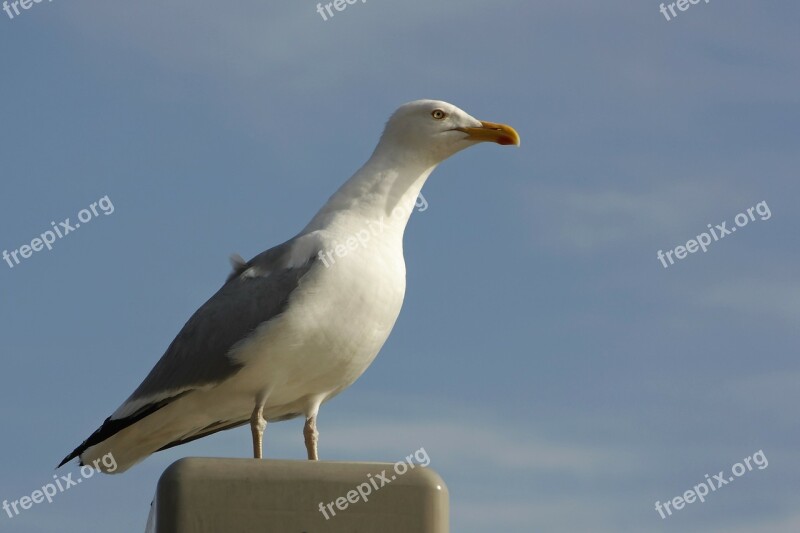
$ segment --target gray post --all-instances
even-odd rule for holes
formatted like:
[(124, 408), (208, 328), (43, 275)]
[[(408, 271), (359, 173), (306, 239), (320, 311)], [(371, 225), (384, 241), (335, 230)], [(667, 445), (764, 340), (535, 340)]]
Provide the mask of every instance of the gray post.
[(449, 499), (447, 487), (439, 475), (429, 468), (404, 464), (376, 463), (322, 462), (273, 460), (188, 458), (177, 461), (164, 472), (158, 484), (156, 496), (148, 523), (148, 533), (379, 533), (449, 533)]

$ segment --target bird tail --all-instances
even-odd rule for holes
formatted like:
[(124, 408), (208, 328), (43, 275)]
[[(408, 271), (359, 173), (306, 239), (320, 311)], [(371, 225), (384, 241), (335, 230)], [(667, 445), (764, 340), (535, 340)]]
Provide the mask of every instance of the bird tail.
[(90, 465), (105, 473), (116, 474), (124, 472), (154, 453), (169, 448), (227, 429), (247, 423), (247, 420), (219, 420), (206, 410), (195, 404), (193, 391), (187, 391), (175, 397), (144, 407), (134, 414), (125, 418), (117, 419), (110, 417), (98, 429), (59, 464), (59, 468), (74, 458), (79, 458), (81, 466)]

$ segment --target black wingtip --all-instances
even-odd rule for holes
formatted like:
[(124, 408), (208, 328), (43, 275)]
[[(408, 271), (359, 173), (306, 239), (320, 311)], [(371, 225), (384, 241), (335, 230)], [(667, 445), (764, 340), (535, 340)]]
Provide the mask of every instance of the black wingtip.
[[(64, 458), (56, 468), (56, 469), (60, 468), (75, 458), (79, 458), (79, 465), (83, 467), (83, 463), (80, 459), (80, 455), (89, 447), (94, 443), (90, 443), (91, 437), (86, 440), (68, 455)], [(93, 437), (101, 430), (97, 430), (92, 436)]]
[[(57, 468), (59, 468), (68, 462), (84, 453), (87, 449), (100, 443), (115, 435), (120, 431), (132, 425), (160, 409), (171, 402), (181, 397), (191, 391), (185, 391), (170, 397), (166, 398), (158, 402), (144, 406), (136, 412), (127, 418), (114, 420), (110, 417), (105, 420), (103, 424), (61, 462)], [(79, 465), (84, 466), (82, 460)]]
[(83, 452), (82, 451), (79, 446), (79, 448), (74, 449), (74, 451), (64, 458), (56, 468), (57, 470), (73, 459), (80, 456), (79, 455)]
[[(112, 421), (109, 416), (98, 429), (61, 461), (57, 468), (60, 468), (73, 459), (78, 458), (90, 447), (101, 442), (114, 434), (120, 429), (120, 422)], [(81, 460), (78, 465), (83, 466), (83, 462)]]

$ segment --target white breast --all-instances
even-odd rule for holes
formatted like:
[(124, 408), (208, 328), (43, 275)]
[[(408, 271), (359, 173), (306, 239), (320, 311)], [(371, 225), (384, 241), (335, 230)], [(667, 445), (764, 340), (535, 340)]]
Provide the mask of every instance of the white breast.
[(281, 415), (269, 409), (280, 407), (292, 410), (301, 399), (309, 395), (331, 397), (354, 382), (369, 366), (390, 334), (401, 309), (405, 290), (405, 266), (402, 253), (402, 232), (398, 236), (388, 226), (362, 222), (339, 225), (335, 231), (322, 231), (315, 237), (322, 252), (316, 257), (316, 265), (303, 279), (300, 286), (293, 294), (286, 312), (271, 323), (238, 350), (236, 357), (248, 366), (248, 383), (239, 383), (239, 389), (253, 392), (270, 389), (267, 410), (275, 418)]

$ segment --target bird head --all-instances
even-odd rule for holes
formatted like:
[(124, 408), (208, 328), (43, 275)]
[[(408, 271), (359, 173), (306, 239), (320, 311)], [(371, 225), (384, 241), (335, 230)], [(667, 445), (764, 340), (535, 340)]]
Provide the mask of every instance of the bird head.
[(498, 144), (520, 146), (519, 134), (509, 125), (478, 120), (459, 108), (444, 101), (432, 100), (418, 100), (406, 104), (397, 109), (387, 123), (379, 145), (389, 145), (395, 148), (402, 147), (419, 158), (430, 159), (433, 163), (437, 163), (470, 146), (484, 142), (493, 142)]

